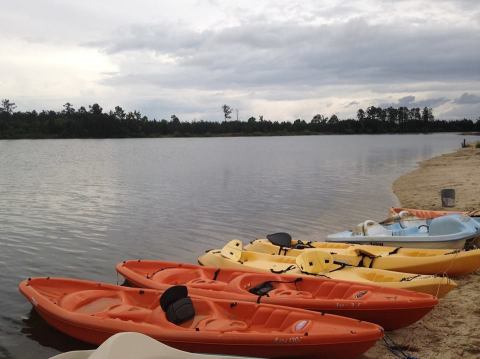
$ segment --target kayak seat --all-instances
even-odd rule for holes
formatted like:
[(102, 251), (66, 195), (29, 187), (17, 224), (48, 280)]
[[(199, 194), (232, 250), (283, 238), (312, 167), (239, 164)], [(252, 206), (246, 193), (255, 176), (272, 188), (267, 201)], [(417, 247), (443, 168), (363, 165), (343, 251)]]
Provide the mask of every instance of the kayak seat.
[(225, 288), (226, 284), (225, 282), (222, 282), (215, 280), (204, 278), (197, 278), (187, 282), (186, 284), (188, 287), (205, 289), (218, 290), (222, 290)]
[(58, 304), (66, 310), (84, 313), (93, 314), (106, 311), (112, 307), (123, 303), (123, 299), (117, 295), (108, 290), (85, 290), (87, 291), (75, 292), (68, 294), (61, 298)]
[(195, 310), (191, 298), (186, 297), (180, 299), (169, 305), (166, 311), (166, 316), (169, 321), (175, 324), (181, 324), (188, 321), (193, 318), (194, 318), (195, 314)]
[(208, 279), (203, 270), (196, 270), (189, 268), (175, 268), (157, 272), (152, 278), (155, 282), (164, 284), (173, 285), (186, 285), (190, 287), (209, 289), (215, 289), (219, 290), (224, 288), (225, 283), (218, 281), (212, 279), (213, 277)]
[(108, 309), (107, 316), (111, 318), (116, 318), (124, 320), (129, 320), (139, 322), (143, 322), (151, 315), (152, 311), (148, 309), (141, 307), (134, 306), (130, 305), (121, 304)]
[(290, 248), (292, 244), (292, 237), (287, 233), (283, 232), (279, 232), (279, 233), (268, 234), (266, 237), (271, 243), (277, 246)]
[(314, 274), (322, 273), (327, 272), (331, 269), (333, 263), (333, 259), (332, 255), (328, 252), (320, 250), (316, 250), (312, 249), (305, 252), (296, 257), (296, 264), (300, 269), (303, 273)]
[(206, 318), (198, 323), (196, 327), (198, 330), (203, 331), (228, 332), (231, 331), (243, 331), (248, 329), (248, 325), (244, 321), (226, 319), (222, 318)]
[(313, 298), (313, 297), (312, 293), (305, 291), (300, 291), (294, 290), (284, 289), (278, 288), (280, 289), (274, 289), (267, 294), (271, 297), (275, 297), (294, 298), (309, 299)]
[(190, 297), (188, 297), (188, 291), (187, 287), (182, 285), (174, 286), (169, 288), (161, 295), (160, 300), (160, 305), (162, 309), (165, 313), (167, 320), (174, 324), (181, 324), (186, 322), (195, 317), (195, 309), (192, 301)]
[(240, 262), (242, 258), (243, 245), (241, 241), (239, 240), (232, 240), (226, 244), (221, 250), (221, 256), (225, 258), (229, 259), (235, 262)]
[(194, 270), (189, 268), (169, 268), (157, 272), (150, 278), (153, 280), (160, 283), (172, 285), (177, 285), (185, 283), (191, 280), (193, 280), (203, 276), (202, 271), (198, 270)]

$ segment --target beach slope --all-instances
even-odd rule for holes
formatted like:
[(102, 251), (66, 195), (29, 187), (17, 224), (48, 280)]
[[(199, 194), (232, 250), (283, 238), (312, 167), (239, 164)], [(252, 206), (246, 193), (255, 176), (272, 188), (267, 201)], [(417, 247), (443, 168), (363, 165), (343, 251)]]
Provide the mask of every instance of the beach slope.
[(456, 210), (464, 210), (468, 211), (476, 209), (480, 209), (480, 148), (469, 147), (447, 154), (423, 161), (419, 164), (419, 168), (398, 178), (393, 185), (393, 191), (398, 198), (402, 207), (413, 208), (433, 209), (437, 210), (442, 209), (441, 205), (440, 190), (447, 188), (453, 188), (456, 192), (456, 206), (449, 209)]
[[(478, 332), (480, 325), (480, 270), (476, 273), (456, 279), (459, 286), (446, 297), (442, 299), (437, 307), (420, 321), (409, 327), (386, 334), (401, 348), (409, 352), (413, 357), (427, 359), (480, 358), (480, 336)], [(469, 210), (480, 209), (480, 150), (472, 147), (459, 150), (453, 153), (446, 154), (421, 162), (418, 168), (398, 178), (393, 185), (393, 189), (402, 206), (410, 208), (442, 209), (439, 191), (444, 188), (453, 188), (456, 192), (456, 205), (452, 210)], [(378, 344), (362, 357), (366, 359), (383, 358), (397, 358), (387, 350), (383, 342)]]

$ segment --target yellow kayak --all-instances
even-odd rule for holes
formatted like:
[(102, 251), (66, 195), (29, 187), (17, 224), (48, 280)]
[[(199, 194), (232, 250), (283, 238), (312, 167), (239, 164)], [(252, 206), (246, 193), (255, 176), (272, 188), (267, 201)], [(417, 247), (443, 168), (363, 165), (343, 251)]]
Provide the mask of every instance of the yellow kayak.
[(443, 297), (457, 285), (450, 278), (431, 275), (424, 275), (396, 272), (378, 269), (353, 267), (335, 261), (330, 253), (314, 249), (307, 251), (296, 257), (275, 255), (244, 250), (242, 242), (238, 240), (232, 240), (220, 250), (210, 250), (198, 258), (198, 262), (202, 265), (223, 268), (258, 271), (267, 271), (275, 273), (325, 277), (333, 279), (373, 284), (388, 287), (404, 289), (427, 293), (439, 297)]
[(275, 242), (275, 235), (269, 235), (270, 239), (257, 239), (244, 248), (249, 251), (290, 256), (296, 257), (308, 250), (314, 248), (324, 250), (332, 254), (334, 259), (354, 266), (422, 274), (442, 274), (452, 276), (457, 276), (472, 273), (480, 268), (480, 249), (466, 251), (442, 249), (400, 248), (369, 245), (355, 245), (342, 243), (312, 242), (304, 243), (292, 240), (289, 246), (284, 246), (285, 242)]

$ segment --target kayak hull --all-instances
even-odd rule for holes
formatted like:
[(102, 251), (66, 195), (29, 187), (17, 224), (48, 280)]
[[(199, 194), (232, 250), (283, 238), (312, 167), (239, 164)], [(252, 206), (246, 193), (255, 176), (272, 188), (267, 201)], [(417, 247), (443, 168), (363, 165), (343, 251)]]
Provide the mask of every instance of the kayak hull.
[(388, 214), (392, 216), (397, 215), (401, 212), (407, 212), (412, 215), (418, 218), (425, 219), (431, 219), (446, 215), (455, 214), (461, 214), (468, 215), (468, 212), (460, 211), (453, 211), (431, 210), (415, 209), (409, 208), (395, 207), (391, 207)]
[[(431, 310), (438, 303), (437, 299), (429, 295), (365, 284), (335, 280), (325, 278), (303, 277), (301, 281), (297, 282), (301, 277), (296, 276), (225, 269), (219, 270), (213, 267), (202, 267), (189, 264), (171, 262), (147, 260), (130, 260), (117, 264), (117, 272), (121, 275), (130, 283), (139, 287), (163, 290), (173, 283), (189, 286), (189, 292), (196, 295), (221, 299), (232, 299), (253, 302), (257, 302), (294, 307), (344, 316), (378, 324), (387, 330), (393, 330), (407, 326), (417, 321)], [(276, 283), (275, 291), (270, 292), (269, 296), (258, 297), (247, 290), (268, 281)]]
[[(294, 243), (293, 248), (285, 247), (280, 247), (265, 239), (258, 239), (245, 246), (246, 250), (262, 253), (290, 256), (296, 257), (306, 251), (313, 249), (318, 249), (331, 252), (335, 260), (345, 262), (357, 266), (363, 266), (372, 268), (411, 273), (424, 274), (442, 274), (450, 276), (458, 276), (468, 274), (480, 269), (480, 249), (466, 251), (462, 251), (446, 249), (430, 249), (395, 247), (387, 247), (367, 245), (347, 245), (343, 248), (337, 248), (337, 243), (321, 242), (308, 242), (308, 246), (303, 245), (302, 249), (296, 249)], [(362, 252), (376, 257), (372, 262), (363, 260)]]
[[(378, 269), (351, 267), (346, 267), (344, 269), (326, 273), (321, 273), (320, 276), (327, 277), (331, 279), (341, 280), (376, 285), (392, 288), (411, 290), (428, 294), (441, 298), (456, 287), (456, 283), (452, 280), (448, 278), (390, 271)], [(199, 264), (212, 267), (256, 271), (260, 272), (283, 271), (287, 270), (285, 273), (308, 277), (315, 277), (314, 275), (302, 273), (296, 265), (296, 257), (272, 255), (247, 251), (243, 251), (241, 263), (223, 256), (220, 250), (211, 250), (199, 257), (198, 260)]]
[(33, 305), (38, 313), (53, 327), (79, 340), (94, 344), (100, 344), (115, 334), (128, 331), (142, 333), (177, 349), (192, 352), (275, 358), (357, 358), (383, 336), (382, 329), (374, 324), (336, 316), (322, 314), (299, 309), (260, 304), (191, 297), (195, 310), (195, 317), (184, 324), (176, 325), (168, 321), (158, 303), (162, 291), (121, 287), (102, 283), (58, 278), (36, 278), (20, 283), (19, 290)]

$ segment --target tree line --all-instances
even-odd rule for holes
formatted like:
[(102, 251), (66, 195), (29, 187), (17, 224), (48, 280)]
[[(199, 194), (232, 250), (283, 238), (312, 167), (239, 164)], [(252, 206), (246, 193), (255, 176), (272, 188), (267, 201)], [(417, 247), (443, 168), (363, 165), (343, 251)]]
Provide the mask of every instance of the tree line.
[(356, 119), (340, 119), (335, 115), (328, 117), (317, 113), (309, 122), (299, 118), (294, 121), (271, 121), (262, 117), (250, 117), (247, 121), (231, 120), (232, 108), (227, 105), (220, 106), (224, 116), (224, 121), (182, 121), (174, 114), (167, 120), (150, 120), (138, 111), (126, 112), (119, 106), (105, 113), (100, 105), (96, 103), (86, 108), (82, 106), (76, 110), (70, 103), (66, 103), (61, 111), (16, 111), (16, 104), (7, 99), (0, 101), (0, 139), (35, 138), (124, 138), (129, 137), (202, 136), (265, 135), (349, 134), (414, 133), (480, 131), (480, 118), (474, 121), (469, 119), (447, 121), (435, 119), (431, 108), (390, 107), (386, 108), (372, 106), (364, 110), (359, 108)]

